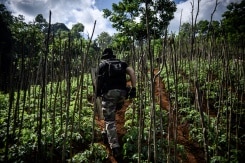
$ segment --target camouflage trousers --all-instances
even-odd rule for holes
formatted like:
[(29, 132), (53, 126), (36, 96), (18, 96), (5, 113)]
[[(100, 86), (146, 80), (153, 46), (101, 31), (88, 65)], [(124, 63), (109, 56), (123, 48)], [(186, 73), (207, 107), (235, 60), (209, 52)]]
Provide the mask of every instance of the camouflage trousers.
[(102, 99), (102, 110), (104, 118), (105, 124), (105, 129), (107, 134), (108, 142), (111, 148), (115, 148), (120, 146), (118, 140), (116, 125), (116, 112), (118, 103), (122, 103), (125, 99), (126, 93), (126, 91), (118, 89), (112, 89), (114, 90), (110, 90), (105, 94), (103, 94)]

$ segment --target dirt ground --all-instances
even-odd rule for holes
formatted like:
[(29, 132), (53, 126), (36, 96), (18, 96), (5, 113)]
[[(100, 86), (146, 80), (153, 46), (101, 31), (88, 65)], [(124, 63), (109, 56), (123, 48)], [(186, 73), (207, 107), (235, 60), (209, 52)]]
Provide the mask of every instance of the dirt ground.
[[(184, 124), (177, 124), (177, 143), (183, 145), (186, 151), (187, 158), (182, 158), (178, 157), (179, 161), (185, 163), (203, 163), (205, 162), (203, 149), (200, 148), (197, 143), (190, 141), (189, 138), (188, 123)], [(157, 98), (156, 98), (158, 103), (160, 103), (161, 108), (165, 109), (166, 110), (171, 114), (172, 111), (170, 110), (171, 108), (169, 102), (167, 93), (165, 87), (165, 85), (159, 77), (157, 77), (155, 84), (155, 94)], [(117, 125), (117, 129), (119, 140), (120, 143), (124, 143), (122, 141), (122, 137), (125, 135), (126, 131), (124, 128), (124, 122), (125, 124), (124, 118), (125, 112), (128, 106), (131, 102), (130, 100), (126, 100), (121, 110), (117, 111), (116, 116)], [(117, 162), (114, 158), (111, 153), (111, 151), (108, 145), (106, 145), (108, 152), (109, 157), (107, 161), (105, 162), (112, 163), (117, 163)], [(96, 118), (96, 123), (102, 130), (103, 126), (103, 120), (98, 120), (100, 119)], [(171, 130), (173, 129), (170, 125), (170, 129), (168, 134), (170, 141), (172, 138)], [(169, 122), (172, 122), (171, 121), (176, 118), (170, 118)]]

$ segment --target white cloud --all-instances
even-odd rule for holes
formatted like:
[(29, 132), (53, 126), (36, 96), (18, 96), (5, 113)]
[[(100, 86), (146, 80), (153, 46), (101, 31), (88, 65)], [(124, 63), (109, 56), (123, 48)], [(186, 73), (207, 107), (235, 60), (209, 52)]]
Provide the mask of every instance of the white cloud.
[[(101, 8), (105, 8), (107, 6), (111, 6), (113, 2), (118, 3), (119, 0), (56, 0), (0, 0), (0, 2), (3, 2), (10, 11), (16, 16), (20, 14), (24, 16), (27, 22), (33, 21), (37, 14), (42, 14), (47, 21), (49, 17), (49, 11), (52, 11), (52, 24), (57, 22), (66, 24), (68, 28), (77, 23), (82, 23), (85, 27), (85, 34), (92, 35), (93, 26), (96, 19), (96, 25), (95, 30), (94, 37), (96, 37), (102, 32), (107, 32), (111, 35), (117, 31), (111, 27), (111, 24), (108, 19), (103, 18), (103, 13), (96, 5)], [(177, 32), (179, 28), (181, 15), (181, 9), (182, 11), (182, 16), (181, 23), (191, 22), (191, 4), (194, 1), (195, 8), (194, 15), (196, 14), (197, 0), (182, 0), (177, 5), (177, 10), (174, 14), (175, 18), (170, 22), (169, 31)], [(215, 4), (215, 0), (201, 0), (200, 3), (200, 12), (199, 10), (198, 20), (210, 20), (211, 14), (213, 11)], [(219, 0), (219, 4), (212, 20), (219, 20), (222, 18), (221, 16), (226, 9), (226, 6), (232, 2), (238, 3), (242, 0)]]
[[(191, 15), (192, 10), (192, 6), (191, 4), (194, 4), (194, 20), (197, 12), (197, 8), (198, 0), (194, 0), (194, 3), (193, 2), (193, 0), (188, 0), (184, 2), (183, 1), (178, 4), (177, 5), (177, 10), (174, 15), (176, 17), (170, 22), (169, 29), (170, 33), (171, 31), (175, 33), (178, 32), (180, 24), (180, 20), (181, 20), (181, 24), (186, 23), (186, 22), (191, 23), (192, 17), (191, 19), (192, 13)], [(200, 3), (199, 9), (199, 13), (197, 19), (197, 21), (202, 20), (206, 20), (210, 21), (212, 12), (213, 12), (215, 5), (216, 1), (214, 0), (201, 0)], [(218, 21), (222, 19), (222, 15), (227, 9), (226, 7), (232, 2), (236, 3), (240, 3), (242, 1), (240, 0), (218, 0), (219, 3), (217, 7), (216, 11), (213, 16), (213, 20), (218, 20)], [(182, 19), (181, 16), (181, 11), (182, 13)]]
[(42, 14), (48, 22), (49, 16), (49, 11), (53, 12), (52, 13), (51, 18), (51, 22), (54, 23), (58, 22), (63, 23), (67, 25), (67, 27), (71, 29), (74, 24), (78, 23), (82, 23), (85, 27), (84, 33), (91, 35), (92, 34), (93, 26), (96, 19), (96, 25), (95, 29), (94, 38), (102, 32), (107, 32), (111, 35), (117, 31), (111, 28), (110, 22), (102, 16), (103, 12), (98, 9), (95, 5), (95, 0), (6, 0), (5, 4), (9, 10), (13, 13), (14, 16), (23, 15), (26, 22), (32, 22), (38, 14)]

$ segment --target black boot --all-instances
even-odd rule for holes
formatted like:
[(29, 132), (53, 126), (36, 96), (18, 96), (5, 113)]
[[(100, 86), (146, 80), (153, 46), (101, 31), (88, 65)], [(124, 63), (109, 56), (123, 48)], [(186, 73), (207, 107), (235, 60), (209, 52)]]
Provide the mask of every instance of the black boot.
[(102, 139), (104, 144), (108, 144), (108, 141), (107, 134), (106, 130), (104, 130), (100, 133), (102, 134)]
[(114, 157), (118, 163), (122, 163), (123, 159), (122, 160), (122, 155), (121, 151), (119, 147), (115, 147), (117, 148), (112, 148), (112, 153)]
[(116, 104), (116, 109), (117, 111), (122, 109), (123, 105), (124, 105), (124, 101), (120, 102)]

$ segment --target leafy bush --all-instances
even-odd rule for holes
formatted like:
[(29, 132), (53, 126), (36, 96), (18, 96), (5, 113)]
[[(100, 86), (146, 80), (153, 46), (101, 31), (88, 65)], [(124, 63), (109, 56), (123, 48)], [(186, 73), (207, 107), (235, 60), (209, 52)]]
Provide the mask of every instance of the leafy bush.
[(70, 162), (80, 163), (95, 162), (101, 162), (105, 160), (108, 156), (105, 146), (102, 145), (98, 143), (93, 143), (95, 144), (90, 145), (90, 148), (86, 150), (81, 153), (78, 153), (73, 156), (71, 160), (68, 161)]

